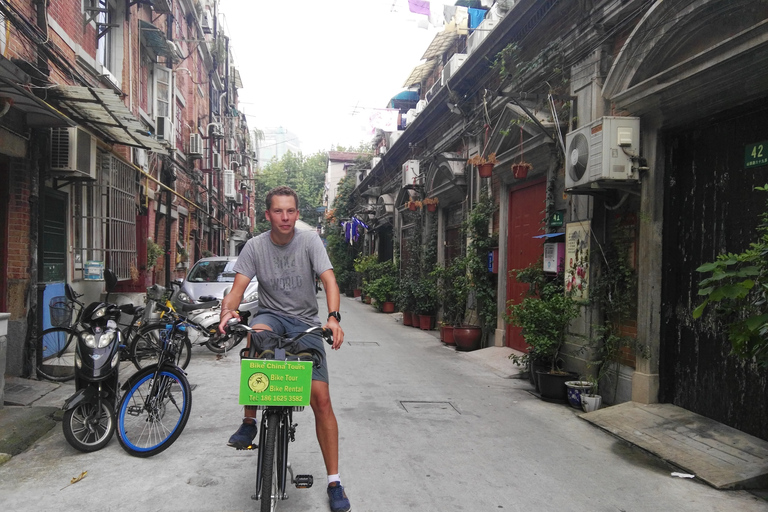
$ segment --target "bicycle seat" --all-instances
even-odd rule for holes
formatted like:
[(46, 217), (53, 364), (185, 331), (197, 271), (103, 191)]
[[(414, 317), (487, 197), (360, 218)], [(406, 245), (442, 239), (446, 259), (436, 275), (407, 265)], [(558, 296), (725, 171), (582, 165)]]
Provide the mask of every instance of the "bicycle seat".
[(193, 311), (203, 309), (210, 309), (219, 306), (219, 301), (211, 301), (195, 304), (181, 304), (181, 310), (185, 312)]

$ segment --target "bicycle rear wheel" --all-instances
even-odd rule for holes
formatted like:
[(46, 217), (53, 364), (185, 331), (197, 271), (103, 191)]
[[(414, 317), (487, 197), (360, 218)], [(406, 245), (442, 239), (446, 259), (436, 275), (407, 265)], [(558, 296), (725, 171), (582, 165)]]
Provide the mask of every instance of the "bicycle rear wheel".
[[(169, 332), (165, 324), (149, 324), (138, 331), (132, 340), (130, 350), (130, 358), (136, 368), (140, 370), (157, 364), (159, 356), (163, 349), (164, 343)], [(191, 343), (186, 333), (178, 333), (182, 338), (176, 341), (177, 345), (177, 350), (175, 362), (180, 368), (185, 369), (189, 364), (191, 357)]]
[(36, 348), (41, 353), (38, 357), (37, 372), (41, 377), (53, 381), (61, 382), (73, 379), (75, 374), (75, 353), (78, 337), (77, 332), (70, 328), (60, 327), (55, 327), (44, 330), (38, 338)]
[(128, 392), (122, 397), (118, 410), (118, 439), (121, 445), (129, 454), (140, 457), (149, 457), (164, 451), (179, 437), (187, 422), (190, 414), (192, 397), (190, 387), (184, 373), (172, 367), (163, 367), (158, 371), (157, 367), (148, 367), (136, 374), (133, 384)]
[(267, 431), (265, 436), (264, 447), (260, 446), (259, 450), (264, 449), (262, 457), (260, 512), (275, 512), (279, 494), (278, 481), (278, 458), (276, 453), (277, 449), (277, 434), (280, 417), (277, 412), (272, 411), (264, 413), (269, 415), (267, 421)]

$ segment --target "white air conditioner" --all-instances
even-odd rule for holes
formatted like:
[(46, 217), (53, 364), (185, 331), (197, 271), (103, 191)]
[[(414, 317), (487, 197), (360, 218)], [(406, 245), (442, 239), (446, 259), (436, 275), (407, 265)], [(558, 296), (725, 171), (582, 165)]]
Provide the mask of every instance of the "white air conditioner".
[(427, 100), (419, 100), (416, 105), (415, 110), (415, 114), (416, 116), (420, 114), (423, 111), (427, 104)]
[(203, 154), (203, 143), (202, 138), (200, 134), (192, 133), (190, 137), (188, 156), (193, 157), (202, 158)]
[(498, 20), (488, 19), (484, 19), (479, 25), (467, 38), (467, 54), (470, 54), (477, 49), (477, 48), (493, 29), (498, 24)]
[(242, 178), (244, 179), (248, 179), (249, 177), (248, 167), (246, 166), (240, 166), (240, 170)]
[(449, 60), (445, 65), (442, 71), (441, 78), (441, 85), (446, 85), (448, 81), (456, 72), (466, 59), (468, 54), (455, 53)]
[(174, 136), (174, 129), (173, 124), (170, 117), (158, 116), (156, 119), (156, 136), (159, 141), (164, 141), (172, 144)]
[(227, 169), (222, 172), (223, 182), (223, 186), (224, 196), (230, 199), (234, 199), (236, 192), (234, 171)]
[(228, 153), (236, 153), (237, 151), (237, 145), (236, 140), (234, 137), (230, 137), (227, 142), (227, 146), (226, 148)]
[(363, 170), (356, 173), (356, 187), (359, 187), (367, 175), (368, 171), (367, 170)]
[(425, 99), (428, 103), (432, 100), (439, 90), (441, 88), (442, 84), (441, 82), (435, 82), (425, 95)]
[(630, 182), (638, 179), (637, 171), (633, 169), (631, 156), (639, 156), (639, 139), (640, 122), (638, 117), (613, 117), (605, 116), (566, 135), (566, 190), (588, 188), (610, 188), (611, 182)]
[(398, 139), (402, 136), (403, 132), (399, 130), (394, 132), (393, 131), (390, 135), (389, 142), (389, 147), (392, 147)]
[(243, 194), (239, 192), (235, 194), (234, 202), (238, 205), (242, 205), (243, 203)]
[(137, 148), (133, 148), (133, 163), (147, 173), (148, 169), (148, 157), (146, 149)]
[[(372, 168), (374, 168), (378, 165), (381, 160), (381, 157), (373, 157), (372, 160), (371, 164)], [(384, 149), (384, 147), (380, 148), (379, 154), (383, 154), (380, 149)]]
[(50, 167), (54, 175), (65, 175), (69, 177), (95, 179), (97, 178), (96, 169), (96, 140), (88, 133), (77, 127), (65, 127), (63, 128), (52, 128), (50, 144)]
[(204, 10), (202, 13), (201, 22), (201, 26), (204, 34), (211, 34), (213, 25), (212, 20), (212, 16), (209, 10)]
[(222, 167), (222, 161), (221, 154), (219, 153), (214, 152), (212, 155), (212, 169), (215, 170), (220, 170)]
[(417, 184), (419, 181), (419, 160), (407, 160), (402, 166), (402, 186)]

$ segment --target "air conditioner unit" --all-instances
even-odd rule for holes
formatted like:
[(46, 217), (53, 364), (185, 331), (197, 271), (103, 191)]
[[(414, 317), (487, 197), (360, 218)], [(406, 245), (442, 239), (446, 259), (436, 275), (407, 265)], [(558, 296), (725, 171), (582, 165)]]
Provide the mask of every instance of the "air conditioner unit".
[(198, 158), (202, 158), (203, 154), (203, 143), (201, 135), (193, 133), (190, 137), (188, 156)]
[(52, 128), (50, 146), (50, 167), (54, 175), (64, 175), (69, 177), (95, 179), (97, 178), (96, 167), (96, 140), (88, 133), (78, 127), (65, 127), (63, 128)]
[(566, 190), (589, 188), (610, 188), (612, 182), (630, 182), (638, 179), (637, 171), (633, 169), (631, 156), (639, 156), (639, 139), (640, 122), (638, 117), (615, 117), (605, 116), (566, 135)]
[(470, 54), (477, 49), (477, 48), (493, 29), (498, 24), (498, 20), (488, 19), (484, 19), (479, 25), (467, 38), (467, 54)]
[(441, 85), (443, 86), (447, 84), (448, 80), (452, 77), (467, 58), (467, 54), (456, 53), (448, 61), (443, 68), (441, 76)]
[(235, 204), (240, 205), (244, 204), (243, 203), (243, 194), (239, 192), (235, 194), (234, 200)]
[(220, 123), (211, 123), (209, 126), (209, 136), (216, 139), (220, 139), (223, 138), (223, 131), (222, 127)]
[(235, 168), (240, 166), (240, 160), (239, 155), (235, 154), (230, 154), (229, 159), (229, 164)]
[[(373, 157), (372, 160), (371, 164), (372, 168), (374, 168), (378, 165), (381, 160), (381, 157)], [(380, 149), (380, 153), (378, 154), (385, 154), (381, 152), (381, 147)]]
[(236, 153), (237, 151), (237, 147), (236, 138), (232, 137), (230, 137), (227, 142), (227, 148), (226, 148), (228, 153)]
[(241, 166), (240, 169), (241, 175), (243, 179), (249, 179), (249, 175), (248, 168), (247, 166)]
[(389, 141), (389, 147), (392, 147), (396, 142), (402, 135), (404, 131), (395, 131), (390, 134)]
[(146, 149), (137, 148), (133, 148), (133, 163), (147, 173), (148, 169), (148, 158)]
[(368, 171), (367, 170), (363, 170), (356, 173), (356, 187), (359, 187), (367, 175)]
[(402, 164), (402, 186), (417, 184), (419, 179), (419, 160), (409, 160)]
[(158, 140), (167, 142), (172, 144), (174, 136), (174, 129), (173, 124), (170, 117), (158, 116), (156, 119), (156, 136)]
[(234, 171), (227, 169), (222, 172), (223, 182), (223, 186), (224, 196), (230, 199), (234, 199), (236, 192)]
[(204, 34), (211, 34), (213, 25), (212, 20), (212, 16), (209, 10), (204, 10), (202, 13), (201, 22), (201, 26)]
[(427, 100), (419, 100), (416, 105), (415, 110), (415, 115), (418, 115), (423, 111), (427, 104)]
[(221, 154), (219, 153), (214, 152), (212, 155), (212, 166), (211, 166), (213, 170), (221, 170), (222, 166), (222, 161)]
[(425, 95), (425, 100), (426, 100), (428, 104), (434, 97), (442, 86), (442, 82), (435, 82)]

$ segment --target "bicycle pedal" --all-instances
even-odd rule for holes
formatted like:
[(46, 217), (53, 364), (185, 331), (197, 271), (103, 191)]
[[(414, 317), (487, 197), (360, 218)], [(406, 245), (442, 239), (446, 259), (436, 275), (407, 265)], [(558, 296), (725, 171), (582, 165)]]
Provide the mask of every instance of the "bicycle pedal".
[(308, 488), (312, 487), (313, 483), (313, 475), (296, 475), (295, 480), (294, 478), (295, 487), (300, 489), (303, 488)]

